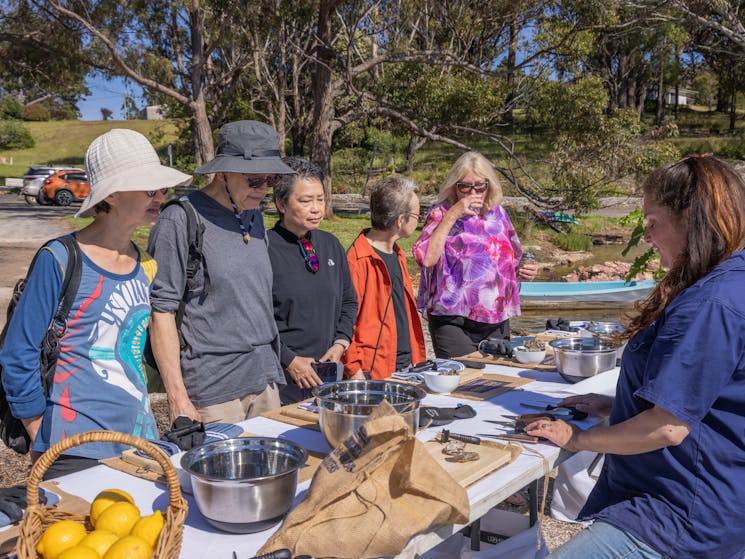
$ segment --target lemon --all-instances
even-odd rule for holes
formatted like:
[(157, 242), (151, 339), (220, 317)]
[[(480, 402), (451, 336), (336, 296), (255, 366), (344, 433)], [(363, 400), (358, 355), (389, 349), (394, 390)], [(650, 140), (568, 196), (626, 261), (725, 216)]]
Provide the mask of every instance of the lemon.
[(152, 515), (142, 517), (136, 523), (130, 533), (135, 536), (139, 536), (154, 548), (155, 547), (159, 536), (164, 526), (165, 521), (162, 513), (160, 510), (156, 510)]
[(139, 509), (131, 503), (125, 501), (112, 504), (101, 513), (97, 520), (96, 529), (105, 530), (112, 532), (121, 537), (129, 534), (133, 527), (140, 517)]
[(55, 523), (48, 527), (44, 532), (37, 546), (37, 551), (45, 559), (56, 559), (63, 552), (67, 549), (77, 545), (86, 535), (86, 530), (82, 523), (70, 520), (63, 520)]
[(129, 535), (120, 539), (112, 545), (103, 557), (103, 559), (149, 559), (153, 552), (153, 548), (144, 540), (137, 536)]
[(97, 529), (88, 534), (80, 543), (79, 545), (88, 547), (97, 552), (98, 556), (103, 556), (110, 546), (120, 538), (113, 532)]
[(114, 503), (125, 501), (134, 504), (134, 500), (130, 494), (120, 489), (106, 489), (108, 490), (101, 491), (95, 498), (91, 505), (89, 514), (91, 523), (95, 528), (96, 526), (98, 518), (103, 511)]
[(80, 544), (67, 549), (58, 556), (57, 559), (101, 559), (101, 556), (94, 550), (89, 547)]

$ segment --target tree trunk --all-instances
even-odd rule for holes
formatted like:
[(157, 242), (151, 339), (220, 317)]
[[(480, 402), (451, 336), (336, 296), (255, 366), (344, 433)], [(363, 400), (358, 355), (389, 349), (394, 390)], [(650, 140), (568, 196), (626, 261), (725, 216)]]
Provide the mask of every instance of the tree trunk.
[(331, 67), (333, 63), (333, 55), (331, 51), (331, 40), (333, 36), (332, 20), (336, 6), (341, 0), (320, 0), (315, 51), (315, 61), (313, 65), (312, 86), (314, 104), (313, 111), (313, 123), (311, 153), (311, 158), (321, 166), (326, 176), (324, 183), (324, 190), (326, 202), (326, 217), (333, 217), (332, 202), (331, 196), (332, 192), (330, 170), (330, 156), (334, 130), (332, 127), (335, 111)]
[(407, 153), (407, 161), (406, 174), (409, 175), (413, 172), (414, 160), (418, 150), (422, 148), (425, 144), (427, 140), (426, 138), (421, 138), (411, 133)]
[(207, 114), (203, 93), (199, 98), (191, 104), (191, 118), (190, 122), (193, 135), (196, 167), (200, 166), (210, 161), (214, 158), (214, 144), (212, 134), (212, 129)]
[(659, 71), (657, 86), (657, 102), (655, 118), (655, 125), (661, 125), (664, 117), (665, 109), (665, 98), (666, 94), (665, 90), (664, 73), (661, 61)]
[(204, 14), (199, 0), (192, 0), (192, 6), (189, 14), (192, 44), (192, 64), (189, 77), (190, 81), (192, 100), (190, 104), (191, 116), (191, 125), (195, 150), (195, 157), (196, 167), (200, 166), (214, 158), (214, 145), (212, 137), (212, 130), (207, 113), (204, 92), (202, 67), (204, 60)]
[(306, 138), (305, 135), (304, 116), (302, 113), (302, 106), (303, 100), (300, 93), (300, 56), (297, 52), (292, 54), (292, 97), (293, 117), (291, 121), (290, 131), (292, 143), (292, 155), (302, 156), (304, 152)]
[(737, 89), (733, 88), (730, 99), (730, 107), (729, 130), (734, 133), (736, 126), (736, 105)]
[(716, 111), (724, 113), (729, 111), (729, 95), (727, 90), (722, 83), (723, 75), (718, 76), (717, 96)]
[(516, 95), (515, 88), (515, 72), (517, 45), (519, 30), (517, 18), (517, 13), (511, 16), (509, 27), (509, 42), (506, 72), (507, 70), (507, 96), (506, 101), (507, 111), (505, 114), (505, 122), (513, 124), (513, 101)]

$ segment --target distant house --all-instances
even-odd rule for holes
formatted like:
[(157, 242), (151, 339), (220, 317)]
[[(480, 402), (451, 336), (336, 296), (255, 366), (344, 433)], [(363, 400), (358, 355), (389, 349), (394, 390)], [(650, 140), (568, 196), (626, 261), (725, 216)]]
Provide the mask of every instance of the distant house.
[[(695, 98), (698, 91), (679, 86), (678, 91), (678, 99), (677, 104), (680, 106), (684, 106), (695, 103)], [(675, 97), (676, 92), (674, 87), (668, 87), (665, 94), (665, 105), (672, 105), (676, 104)], [(657, 88), (651, 88), (647, 91), (646, 100), (649, 101), (657, 101)]]
[(149, 105), (140, 110), (139, 115), (139, 119), (146, 120), (160, 120), (165, 118), (167, 111), (167, 107), (160, 105)]

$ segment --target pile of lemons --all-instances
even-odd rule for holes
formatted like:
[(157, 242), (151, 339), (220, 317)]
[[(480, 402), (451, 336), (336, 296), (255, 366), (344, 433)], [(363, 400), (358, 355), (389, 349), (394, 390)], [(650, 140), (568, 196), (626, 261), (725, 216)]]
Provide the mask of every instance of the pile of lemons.
[(162, 511), (156, 510), (154, 514), (142, 517), (129, 493), (118, 489), (108, 489), (99, 493), (91, 504), (89, 515), (94, 530), (87, 532), (83, 523), (70, 520), (63, 520), (50, 525), (43, 534), (37, 546), (37, 551), (43, 559), (148, 559), (152, 556), (154, 548), (165, 523)]

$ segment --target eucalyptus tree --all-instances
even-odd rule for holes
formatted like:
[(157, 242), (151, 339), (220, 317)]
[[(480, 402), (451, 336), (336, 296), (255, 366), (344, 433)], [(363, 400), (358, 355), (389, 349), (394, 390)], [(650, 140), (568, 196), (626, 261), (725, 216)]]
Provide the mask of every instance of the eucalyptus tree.
[(197, 166), (214, 157), (213, 128), (219, 126), (237, 94), (242, 75), (251, 64), (252, 55), (244, 39), (248, 26), (244, 2), (237, 0), (221, 0), (178, 2), (163, 0), (32, 0), (37, 14), (58, 20), (82, 36), (86, 55), (95, 61), (95, 67), (109, 75), (118, 75), (134, 81), (142, 87), (150, 99), (173, 103), (189, 118)]
[(74, 106), (82, 95), (88, 93), (84, 80), (91, 62), (81, 55), (82, 36), (67, 28), (60, 22), (39, 16), (27, 1), (9, 0), (0, 4), (0, 95), (11, 99), (20, 104), (28, 104), (55, 101), (57, 105), (66, 104)]

